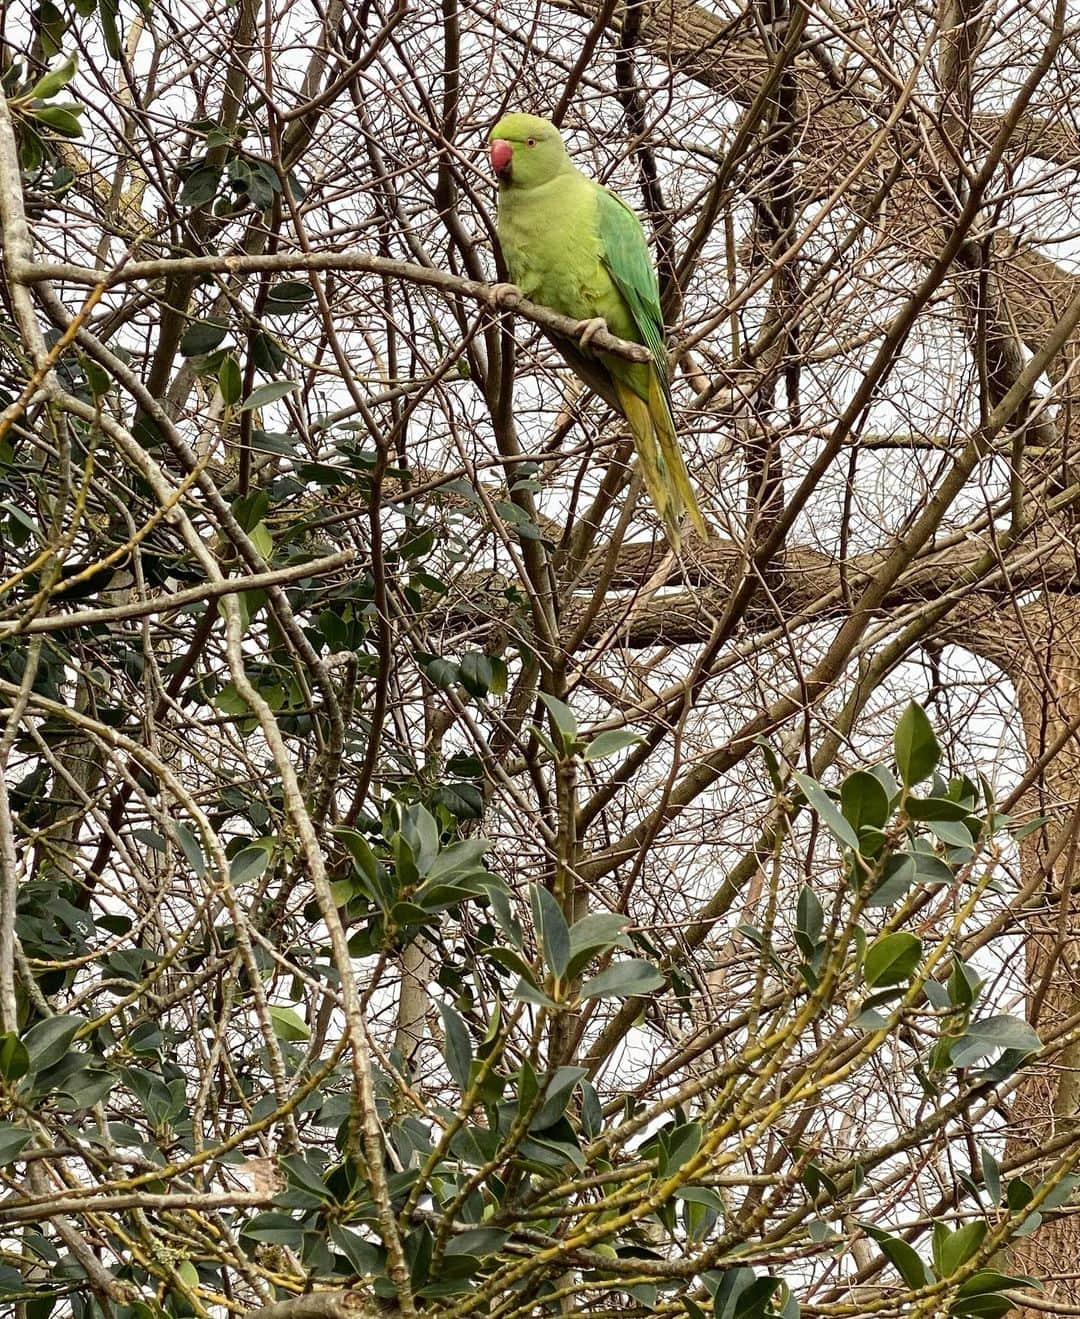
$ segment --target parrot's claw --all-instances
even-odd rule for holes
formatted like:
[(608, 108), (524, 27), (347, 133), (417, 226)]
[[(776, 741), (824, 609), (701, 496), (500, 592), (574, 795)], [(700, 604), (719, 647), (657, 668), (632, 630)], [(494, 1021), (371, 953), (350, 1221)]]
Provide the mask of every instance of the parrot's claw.
[(521, 289), (512, 283), (501, 282), (492, 285), (491, 290), (492, 300), (498, 310), (509, 310), (521, 302), (524, 296)]
[(582, 321), (575, 327), (582, 348), (587, 348), (590, 342), (597, 332), (608, 330), (607, 322), (602, 316)]

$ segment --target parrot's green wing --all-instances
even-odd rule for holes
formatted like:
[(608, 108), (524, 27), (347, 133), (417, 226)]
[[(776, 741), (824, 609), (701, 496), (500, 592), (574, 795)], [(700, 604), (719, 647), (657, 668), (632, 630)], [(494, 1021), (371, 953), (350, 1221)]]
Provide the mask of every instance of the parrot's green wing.
[(636, 214), (620, 199), (598, 186), (596, 218), (599, 258), (632, 318), (637, 338), (651, 351), (652, 363), (646, 366), (628, 364), (608, 355), (604, 361), (614, 380), (615, 391), (632, 432), (646, 486), (663, 519), (670, 543), (678, 551), (680, 544), (679, 525), (684, 511), (689, 513), (702, 538), (709, 535), (695, 496), (676, 433), (670, 388), (658, 283), (644, 234)]
[(668, 370), (657, 278), (640, 222), (631, 208), (608, 190), (597, 186), (597, 225), (601, 260), (626, 303), (640, 334), (641, 341), (650, 349), (669, 413), (672, 409), (668, 377)]

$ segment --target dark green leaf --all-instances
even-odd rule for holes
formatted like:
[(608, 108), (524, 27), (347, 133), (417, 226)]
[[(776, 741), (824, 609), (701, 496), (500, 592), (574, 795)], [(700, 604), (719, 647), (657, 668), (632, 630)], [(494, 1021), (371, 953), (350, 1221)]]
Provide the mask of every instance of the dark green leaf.
[(460, 682), (471, 695), (480, 699), (487, 695), (493, 680), (493, 668), (490, 659), (482, 652), (470, 651), (463, 654), (459, 666)]
[(299, 387), (295, 382), (287, 380), (269, 382), (254, 388), (240, 406), (239, 411), (248, 411), (266, 406), (296, 391)]
[(924, 710), (916, 702), (910, 702), (898, 723), (894, 737), (894, 748), (897, 766), (905, 787), (910, 787), (926, 779), (933, 771), (940, 759), (940, 748), (930, 721)]
[(576, 717), (570, 707), (560, 700), (546, 693), (541, 693), (540, 698), (547, 708), (551, 716), (552, 722), (562, 740), (564, 751), (569, 751), (576, 742), (578, 734), (578, 726)]
[(872, 1225), (864, 1223), (861, 1225), (870, 1237), (879, 1243), (883, 1252), (896, 1269), (909, 1288), (917, 1290), (933, 1282), (933, 1277), (928, 1267), (913, 1248), (906, 1241)]
[(644, 995), (659, 989), (665, 984), (664, 978), (652, 963), (639, 959), (616, 962), (583, 984), (580, 996), (583, 1000), (595, 997), (626, 997)]
[(70, 105), (37, 106), (29, 112), (37, 122), (64, 137), (75, 138), (82, 136), (83, 129), (78, 116), (82, 110), (82, 106)]
[(213, 319), (197, 321), (191, 324), (184, 333), (180, 342), (180, 353), (185, 356), (201, 356), (211, 352), (219, 346), (229, 332), (229, 324), (222, 320)]
[(889, 819), (890, 807), (889, 798), (879, 779), (869, 772), (859, 770), (849, 775), (842, 783), (840, 793), (841, 808), (844, 816), (856, 830), (866, 826), (881, 829)]
[(725, 1271), (714, 1297), (714, 1314), (717, 1319), (762, 1319), (767, 1314), (770, 1300), (780, 1284), (778, 1279), (768, 1277), (757, 1279), (752, 1269), (745, 1266)]
[(586, 762), (595, 762), (613, 755), (633, 745), (639, 745), (645, 740), (639, 735), (623, 728), (601, 732), (591, 739), (585, 749), (583, 757)]
[(288, 1216), (279, 1212), (266, 1212), (255, 1216), (241, 1230), (241, 1235), (259, 1241), (298, 1248), (302, 1245), (303, 1231), (301, 1224)]
[(446, 1249), (447, 1255), (470, 1255), (478, 1258), (497, 1253), (502, 1247), (510, 1236), (509, 1232), (493, 1228), (476, 1228), (467, 1230), (451, 1237)]
[(224, 403), (229, 406), (235, 405), (240, 399), (242, 392), (242, 378), (240, 368), (236, 359), (231, 353), (224, 357), (218, 372), (218, 383)]
[(809, 885), (805, 885), (800, 892), (797, 904), (796, 925), (798, 933), (802, 935), (806, 946), (802, 949), (808, 957), (821, 940), (824, 922), (824, 913), (820, 900)]
[(880, 881), (867, 899), (867, 907), (883, 907), (891, 905), (902, 898), (917, 878), (916, 863), (912, 856), (906, 853), (895, 853), (887, 858), (884, 864)]
[(820, 784), (808, 776), (797, 771), (793, 771), (793, 776), (806, 799), (821, 821), (837, 840), (846, 846), (857, 849), (859, 844), (858, 835), (834, 801)]
[(257, 846), (250, 846), (242, 849), (231, 858), (230, 867), (230, 879), (232, 884), (238, 887), (259, 877), (266, 869), (271, 854), (268, 848)]
[[(946, 1230), (935, 1231), (933, 1243), (935, 1267), (940, 1277), (945, 1278), (950, 1276), (976, 1253), (986, 1234), (987, 1226), (983, 1220), (976, 1220), (953, 1231)], [(939, 1223), (935, 1228), (942, 1228)]]
[(1001, 1197), (1001, 1188), (1000, 1167), (997, 1161), (987, 1148), (983, 1145), (980, 1149), (980, 1159), (983, 1177), (983, 1181), (992, 1204), (999, 1204)]
[(269, 1013), (274, 1034), (279, 1039), (292, 1042), (303, 1040), (310, 1038), (310, 1029), (294, 1009), (282, 1006), (269, 1006)]
[(14, 1032), (6, 1032), (0, 1035), (0, 1076), (4, 1081), (11, 1082), (16, 1081), (29, 1071), (30, 1061), (27, 1048)]
[(46, 100), (64, 88), (74, 76), (77, 66), (76, 57), (71, 55), (64, 58), (37, 81), (25, 95), (32, 100)]
[(445, 1035), (444, 1052), (450, 1074), (463, 1094), (468, 1089), (472, 1057), (472, 1045), (468, 1030), (463, 1020), (454, 1008), (444, 1003), (439, 1003), (439, 1010), (443, 1018)]
[(570, 956), (570, 932), (564, 915), (554, 896), (542, 885), (532, 885), (530, 891), (534, 920), (545, 962), (556, 978), (565, 976)]
[(269, 290), (263, 313), (268, 316), (285, 316), (290, 315), (301, 309), (315, 297), (315, 293), (310, 284), (300, 280), (288, 280), (279, 283)]
[(213, 200), (217, 193), (220, 184), (222, 171), (219, 166), (203, 165), (187, 175), (181, 188), (178, 200), (181, 205), (194, 207), (203, 206)]
[(961, 1039), (951, 1046), (950, 1057), (954, 1066), (965, 1067), (998, 1049), (1015, 1050), (1026, 1054), (1041, 1047), (1041, 1040), (1032, 1027), (1021, 1019), (1005, 1015), (998, 1015), (970, 1023)]
[(86, 1025), (85, 1018), (75, 1015), (58, 1015), (39, 1022), (32, 1026), (23, 1039), (29, 1058), (30, 1070), (35, 1073), (44, 1071), (65, 1057), (77, 1031)]
[(265, 374), (273, 375), (280, 369), (286, 360), (286, 353), (274, 337), (264, 332), (258, 332), (252, 337), (250, 350), (252, 360), (256, 368)]
[(33, 1132), (9, 1122), (0, 1122), (0, 1167), (6, 1167), (16, 1160), (18, 1156), (31, 1140)]
[(914, 935), (904, 930), (879, 936), (867, 949), (864, 962), (864, 974), (867, 984), (872, 987), (896, 984), (908, 980), (918, 965), (922, 952), (922, 942)]
[(919, 798), (912, 796), (906, 800), (905, 808), (912, 819), (925, 822), (963, 821), (972, 814), (967, 806), (949, 799), (936, 797)]

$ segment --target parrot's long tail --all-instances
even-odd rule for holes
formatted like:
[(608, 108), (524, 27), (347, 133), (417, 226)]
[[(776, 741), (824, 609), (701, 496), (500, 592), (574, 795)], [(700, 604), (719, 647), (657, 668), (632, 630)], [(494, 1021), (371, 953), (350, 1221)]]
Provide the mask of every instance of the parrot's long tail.
[(663, 522), (668, 540), (677, 553), (681, 547), (681, 521), (687, 512), (701, 537), (707, 540), (709, 533), (692, 488), (668, 406), (655, 371), (649, 370), (649, 401), (645, 401), (628, 385), (618, 380), (614, 382), (618, 399), (631, 431), (648, 492)]

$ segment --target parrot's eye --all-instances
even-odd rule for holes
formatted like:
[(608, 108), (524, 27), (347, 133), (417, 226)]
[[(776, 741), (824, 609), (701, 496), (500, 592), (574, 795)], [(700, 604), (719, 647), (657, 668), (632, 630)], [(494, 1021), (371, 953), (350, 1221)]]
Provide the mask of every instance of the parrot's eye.
[(526, 145), (531, 148), (536, 145), (536, 139), (532, 137), (527, 139)]

